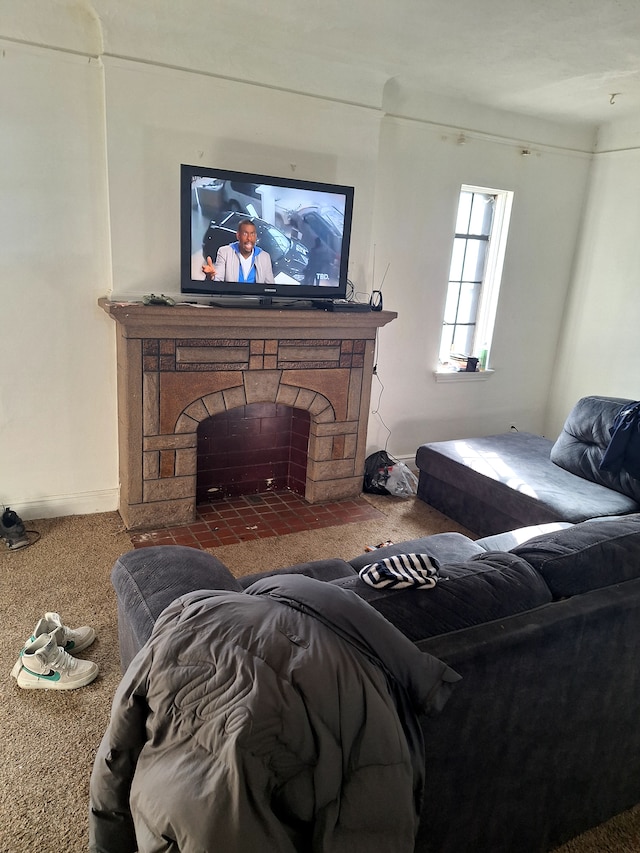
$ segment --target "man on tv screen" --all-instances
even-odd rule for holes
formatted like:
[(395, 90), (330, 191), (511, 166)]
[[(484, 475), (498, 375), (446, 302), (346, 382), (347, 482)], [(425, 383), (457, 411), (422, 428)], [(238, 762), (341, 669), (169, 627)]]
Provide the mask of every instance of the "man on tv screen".
[(238, 226), (237, 241), (219, 248), (216, 257), (214, 265), (211, 257), (206, 257), (206, 262), (202, 267), (202, 271), (211, 279), (219, 281), (262, 283), (273, 284), (274, 278), (270, 254), (256, 246), (257, 234), (255, 225), (247, 219), (241, 221)]

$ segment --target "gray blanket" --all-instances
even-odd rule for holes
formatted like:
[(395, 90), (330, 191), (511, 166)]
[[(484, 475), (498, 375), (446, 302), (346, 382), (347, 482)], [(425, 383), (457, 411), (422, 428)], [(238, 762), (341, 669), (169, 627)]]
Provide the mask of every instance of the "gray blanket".
[(418, 716), (440, 710), (459, 676), (439, 660), (422, 653), (395, 628), (353, 593), (300, 575), (260, 580), (245, 592), (201, 591), (179, 598), (160, 615), (150, 639), (130, 665), (116, 693), (110, 722), (95, 759), (90, 791), (90, 849), (96, 853), (118, 853), (162, 851), (245, 853), (252, 850), (348, 853), (411, 853), (418, 825), (424, 778), (424, 754)]

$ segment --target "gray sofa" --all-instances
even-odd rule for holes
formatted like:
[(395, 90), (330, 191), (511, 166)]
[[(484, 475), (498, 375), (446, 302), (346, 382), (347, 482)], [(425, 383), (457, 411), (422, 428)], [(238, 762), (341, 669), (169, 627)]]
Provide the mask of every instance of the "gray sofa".
[(418, 448), (415, 461), (419, 472), (418, 497), (480, 536), (490, 535), (523, 526), (558, 521), (579, 522), (592, 518), (640, 512), (640, 481), (623, 469), (615, 473), (601, 470), (599, 466), (611, 438), (611, 427), (621, 408), (634, 402), (621, 398), (589, 396), (578, 401), (567, 418), (561, 433), (556, 441), (528, 433), (513, 432), (482, 437), (426, 443)]
[[(289, 567), (284, 572), (304, 574), (356, 592), (421, 649), (451, 666), (461, 677), (441, 713), (421, 719), (425, 748), (426, 787), (415, 851), (424, 853), (541, 853), (640, 802), (640, 668), (636, 660), (640, 641), (640, 514), (625, 517), (520, 530), (475, 541), (454, 532), (398, 544), (346, 561), (332, 558)], [(118, 559), (111, 574), (117, 595), (122, 667), (126, 667), (149, 637), (158, 616), (176, 597), (198, 589), (242, 590), (273, 571), (237, 579), (212, 554), (178, 546), (160, 546), (131, 551)], [(382, 590), (365, 585), (357, 571), (373, 560), (400, 553), (426, 553), (439, 561), (441, 579), (432, 590)]]

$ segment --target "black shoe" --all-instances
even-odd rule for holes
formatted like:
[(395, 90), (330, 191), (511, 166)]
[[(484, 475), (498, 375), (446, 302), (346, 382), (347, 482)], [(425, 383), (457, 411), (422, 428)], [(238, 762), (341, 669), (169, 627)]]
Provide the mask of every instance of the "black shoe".
[(7, 507), (2, 515), (0, 519), (0, 537), (4, 539), (9, 549), (17, 549), (29, 545), (24, 524), (16, 512)]

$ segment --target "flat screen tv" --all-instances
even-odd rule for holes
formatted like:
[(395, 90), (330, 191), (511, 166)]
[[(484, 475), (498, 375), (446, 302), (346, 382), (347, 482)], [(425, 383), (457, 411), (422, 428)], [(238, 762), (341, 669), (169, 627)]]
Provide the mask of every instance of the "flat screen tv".
[[(347, 292), (347, 275), (354, 192), (352, 187), (187, 165), (182, 165), (180, 185), (181, 231), (181, 293), (214, 297), (237, 297), (264, 305), (276, 300), (308, 300), (345, 299)], [(255, 250), (244, 270), (240, 255), (249, 252), (250, 244), (237, 245), (239, 228), (250, 235), (254, 233), (248, 222), (255, 227)]]

